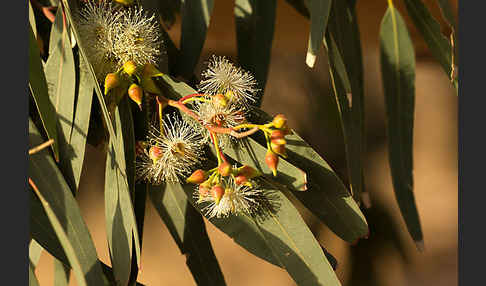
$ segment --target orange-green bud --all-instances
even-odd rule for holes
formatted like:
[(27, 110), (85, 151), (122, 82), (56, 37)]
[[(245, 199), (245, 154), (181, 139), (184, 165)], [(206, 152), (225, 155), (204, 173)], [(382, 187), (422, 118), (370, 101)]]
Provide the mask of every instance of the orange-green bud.
[(232, 168), (231, 164), (227, 162), (222, 162), (218, 167), (218, 171), (221, 175), (225, 177), (230, 175), (232, 172)]
[(279, 158), (275, 153), (270, 150), (268, 150), (266, 155), (265, 158), (265, 162), (272, 172), (275, 177), (277, 173), (277, 167), (279, 159)]
[(246, 184), (244, 183), (248, 182), (248, 178), (246, 176), (242, 175), (239, 175), (235, 177), (235, 182), (237, 185)]
[(134, 3), (134, 0), (116, 0), (114, 1), (125, 6), (128, 6)]
[(277, 144), (273, 142), (273, 139), (270, 144), (272, 151), (273, 151), (278, 154), (284, 157), (286, 157), (286, 152), (285, 145), (283, 144)]
[(280, 145), (284, 145), (286, 144), (286, 140), (283, 138), (274, 138), (276, 139), (271, 139), (271, 141), (273, 144)]
[(261, 175), (261, 173), (257, 170), (247, 165), (243, 165), (243, 166), (239, 168), (237, 174), (240, 175), (247, 177), (248, 179), (252, 179), (253, 178)]
[(217, 184), (218, 185), (213, 186), (210, 191), (214, 199), (216, 204), (220, 204), (219, 203), (225, 192), (224, 188), (221, 185)]
[(186, 179), (186, 182), (194, 184), (199, 184), (203, 183), (206, 179), (207, 178), (207, 174), (204, 170), (200, 169), (199, 169), (195, 171)]
[(212, 100), (214, 105), (218, 106), (225, 107), (227, 106), (228, 102), (227, 98), (221, 94), (217, 94), (213, 96)]
[(283, 130), (273, 130), (270, 135), (270, 138), (271, 140), (284, 139), (285, 135), (286, 135)]
[(123, 66), (123, 71), (129, 75), (131, 76), (137, 71), (137, 67), (135, 63), (136, 62), (131, 61), (127, 61)]
[(109, 91), (118, 86), (119, 86), (120, 82), (120, 77), (115, 73), (110, 73), (105, 77), (104, 90), (104, 94), (107, 95)]
[(141, 105), (142, 101), (143, 91), (141, 87), (134, 83), (135, 84), (131, 84), (128, 90), (128, 94), (131, 100), (132, 99), (140, 108), (141, 110)]
[(156, 146), (152, 146), (149, 150), (149, 156), (151, 160), (155, 163), (161, 158), (162, 158), (163, 154), (162, 149)]
[(287, 122), (287, 118), (283, 114), (279, 114), (274, 117), (272, 122), (275, 128), (280, 129), (285, 127)]

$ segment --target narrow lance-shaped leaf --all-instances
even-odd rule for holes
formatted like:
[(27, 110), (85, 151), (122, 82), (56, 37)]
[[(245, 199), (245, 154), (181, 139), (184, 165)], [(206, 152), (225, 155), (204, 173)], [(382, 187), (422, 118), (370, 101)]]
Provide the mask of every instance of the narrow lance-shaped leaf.
[(42, 253), (43, 248), (42, 247), (36, 240), (32, 239), (31, 240), (29, 244), (29, 261), (35, 269), (37, 265), (39, 260)]
[(197, 285), (226, 285), (223, 276), (206, 231), (205, 225), (201, 215), (194, 208), (188, 201), (183, 189), (179, 184), (168, 184), (157, 186), (150, 186), (149, 192), (152, 203), (181, 251), (186, 257), (186, 263), (192, 274)]
[(71, 189), (75, 189), (75, 183), (71, 160), (76, 156), (69, 142), (74, 119), (74, 111), (76, 80), (74, 59), (72, 50), (67, 33), (67, 27), (63, 17), (63, 9), (59, 8), (57, 12), (55, 20), (51, 29), (49, 51), (49, 57), (44, 68), (49, 89), (49, 97), (57, 113), (60, 157), (60, 167)]
[(39, 284), (37, 278), (35, 274), (35, 269), (31, 263), (29, 263), (29, 286), (39, 286)]
[(382, 21), (380, 31), (380, 57), (386, 106), (389, 159), (393, 185), (397, 201), (409, 232), (420, 250), (423, 246), (423, 239), (421, 227), (413, 192), (413, 131), (415, 96), (415, 55), (412, 42), (404, 22), (398, 11), (390, 5)]
[(181, 56), (178, 63), (178, 70), (179, 74), (189, 79), (192, 75), (195, 67), (199, 59), (204, 43), (214, 4), (214, 0), (184, 0), (182, 4), (181, 45)]
[(308, 47), (306, 59), (306, 64), (311, 68), (315, 65), (316, 58), (323, 40), (327, 25), (329, 15), (331, 7), (331, 0), (310, 0), (310, 18), (311, 24), (308, 43)]
[(457, 32), (457, 29), (456, 22), (452, 7), (450, 1), (451, 0), (437, 0), (437, 2), (441, 10), (443, 17), (455, 32)]
[(127, 172), (125, 158), (122, 154), (124, 154), (124, 145), (122, 132), (124, 128), (121, 121), (120, 112), (120, 108), (115, 108), (115, 114), (116, 136), (110, 138), (109, 147), (106, 160), (105, 183), (105, 211), (108, 242), (114, 273), (116, 280), (125, 285), (129, 279), (131, 267), (132, 247), (132, 243), (135, 242), (135, 248), (137, 259), (137, 264), (140, 265), (140, 250), (138, 232), (129, 187), (127, 180)]
[[(86, 285), (86, 281), (90, 285), (102, 285), (103, 277), (100, 265), (98, 261), (95, 248), (86, 225), (82, 218), (78, 205), (58, 168), (46, 150), (43, 150), (30, 156), (29, 161), (29, 176), (32, 182), (36, 187), (36, 194), (46, 215), (56, 235), (57, 239), (53, 243), (60, 242), (66, 257), (67, 257), (77, 279), (79, 285)], [(29, 120), (29, 143), (30, 147), (39, 145), (42, 141), (42, 138), (31, 120)], [(35, 232), (32, 236), (37, 240)], [(46, 249), (50, 249), (46, 245), (42, 245)]]
[(64, 265), (61, 261), (54, 258), (54, 286), (67, 286), (69, 283), (70, 273), (70, 269), (69, 265)]
[(407, 11), (414, 24), (422, 35), (429, 49), (432, 54), (442, 67), (456, 89), (457, 91), (457, 79), (454, 74), (453, 70), (454, 66), (453, 57), (453, 53), (450, 41), (442, 34), (440, 26), (430, 13), (430, 12), (421, 0), (404, 0)]
[(361, 44), (355, 9), (348, 1), (334, 1), (332, 5), (325, 45), (328, 50), (329, 64), (333, 78), (331, 78), (333, 87), (336, 87), (335, 94), (341, 120), (342, 127), (345, 138), (346, 159), (351, 186), (351, 192), (354, 198), (357, 202), (361, 202), (361, 195), (364, 191), (364, 181), (363, 166), (365, 147), (364, 120), (364, 87)]
[(49, 99), (47, 83), (41, 62), (39, 49), (31, 26), (29, 26), (29, 88), (35, 102), (45, 130), (49, 139), (54, 139), (54, 144), (52, 146), (56, 160), (59, 160), (59, 149), (57, 129), (57, 114), (52, 104)]
[(274, 32), (276, 9), (276, 0), (259, 1), (257, 0), (236, 0), (234, 9), (236, 29), (237, 48), (238, 60), (242, 68), (251, 72), (254, 76), (258, 84), (259, 89), (255, 104), (257, 106), (261, 105), (270, 64), (272, 44), (273, 40)]

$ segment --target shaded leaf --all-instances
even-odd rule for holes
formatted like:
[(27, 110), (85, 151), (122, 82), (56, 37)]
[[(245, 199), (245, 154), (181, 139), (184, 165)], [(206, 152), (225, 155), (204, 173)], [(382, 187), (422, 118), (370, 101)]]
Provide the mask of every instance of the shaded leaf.
[(77, 95), (77, 101), (75, 109), (75, 113), (74, 122), (69, 142), (73, 154), (70, 163), (74, 181), (74, 186), (77, 190), (79, 184), (84, 158), (87, 137), (88, 133), (90, 117), (94, 88), (94, 83), (91, 78), (84, 59), (81, 58), (79, 64), (79, 85)]
[(419, 247), (423, 243), (423, 237), (413, 192), (413, 131), (415, 96), (415, 55), (412, 42), (404, 22), (398, 11), (391, 5), (385, 14), (381, 24), (380, 33), (380, 56), (386, 108), (389, 156), (389, 160), (394, 190), (397, 201), (409, 232)]
[(187, 79), (191, 78), (195, 67), (198, 62), (204, 43), (214, 4), (214, 0), (183, 0), (181, 12), (182, 16), (181, 33), (180, 50), (181, 56), (178, 62), (178, 73)]
[(404, 2), (410, 17), (424, 39), (429, 49), (432, 54), (442, 67), (456, 89), (457, 91), (457, 80), (451, 71), (454, 63), (452, 61), (452, 48), (449, 41), (441, 32), (440, 24), (435, 20), (421, 0), (405, 0)]
[(311, 23), (309, 36), (307, 53), (306, 60), (306, 64), (311, 68), (315, 65), (316, 58), (323, 40), (327, 25), (329, 15), (331, 8), (331, 0), (310, 0), (310, 19)]
[(236, 0), (234, 9), (236, 29), (237, 49), (238, 61), (243, 69), (250, 71), (257, 82), (257, 86), (260, 90), (255, 105), (260, 107), (262, 100), (270, 63), (272, 44), (274, 33), (276, 6), (276, 0), (259, 1), (257, 0)]
[(351, 188), (351, 192), (354, 198), (357, 202), (361, 202), (361, 193), (364, 192), (364, 177), (363, 170), (365, 147), (364, 121), (365, 117), (364, 112), (364, 88), (362, 55), (360, 38), (355, 9), (348, 1), (333, 1), (326, 37), (326, 41), (325, 45), (328, 50), (329, 65), (332, 83), (341, 120), (342, 129), (345, 139), (346, 159)]
[(66, 286), (69, 284), (70, 272), (70, 266), (68, 266), (64, 265), (61, 261), (54, 258), (54, 286)]
[[(86, 281), (91, 285), (101, 285), (103, 277), (100, 266), (98, 262), (95, 248), (85, 223), (82, 218), (79, 208), (68, 186), (56, 165), (45, 149), (30, 156), (29, 163), (29, 176), (38, 189), (36, 194), (47, 217), (54, 231), (58, 241), (62, 247), (64, 253), (73, 269), (79, 285), (86, 285)], [(37, 130), (31, 120), (29, 120), (29, 146), (35, 146), (42, 142), (42, 138)], [(35, 234), (32, 236), (42, 245), (41, 240), (37, 239)], [(31, 220), (37, 218), (32, 218), (35, 213), (31, 213)], [(35, 199), (31, 199), (31, 205), (34, 203)], [(49, 249), (44, 244), (44, 248)], [(38, 218), (42, 217), (41, 213)]]
[(163, 184), (159, 186), (150, 186), (149, 192), (152, 203), (174, 239), (180, 250), (186, 257), (186, 262), (198, 286), (199, 285), (226, 285), (224, 278), (215, 255), (205, 228), (204, 222), (201, 216), (188, 201), (183, 189), (179, 184)]
[(40, 57), (40, 53), (31, 27), (30, 26), (29, 37), (29, 89), (34, 99), (45, 130), (49, 139), (53, 139), (55, 144), (51, 144), (56, 160), (59, 160), (59, 149), (57, 129), (57, 117), (55, 109), (49, 99), (47, 83), (46, 80)]
[(452, 29), (457, 32), (457, 27), (455, 18), (452, 7), (450, 1), (451, 0), (437, 0), (438, 3), (442, 13), (443, 17)]

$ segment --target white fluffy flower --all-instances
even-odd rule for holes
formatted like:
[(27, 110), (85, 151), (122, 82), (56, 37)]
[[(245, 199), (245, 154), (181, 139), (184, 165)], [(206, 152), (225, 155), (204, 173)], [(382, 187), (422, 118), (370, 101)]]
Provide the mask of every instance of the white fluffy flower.
[(120, 26), (119, 20), (122, 15), (114, 7), (110, 1), (102, 1), (88, 0), (81, 10), (77, 18), (78, 30), (88, 57), (91, 64), (92, 64), (98, 80), (102, 81), (108, 73), (113, 71), (117, 68), (118, 60), (114, 53), (114, 47), (115, 35), (119, 32)]
[(202, 209), (210, 219), (214, 217), (218, 218), (227, 217), (230, 215), (237, 215), (240, 213), (244, 213), (251, 215), (258, 213), (260, 211), (261, 207), (260, 203), (264, 195), (262, 190), (253, 188), (245, 185), (237, 185), (232, 178), (226, 181), (225, 191), (218, 204), (215, 199), (209, 194), (200, 198), (198, 189), (193, 195), (198, 198), (198, 203), (210, 203)]
[[(245, 114), (244, 110), (236, 105), (230, 104), (226, 106), (222, 106), (218, 104), (214, 104), (213, 102), (206, 102), (195, 105), (195, 112), (201, 120), (203, 124), (208, 124), (216, 127), (227, 128), (231, 128), (246, 122)], [(234, 142), (233, 137), (227, 134), (217, 134), (219, 146), (223, 149), (230, 146)], [(208, 130), (199, 123), (195, 122), (194, 127), (203, 136), (203, 142), (207, 143), (211, 142), (210, 134)]]
[(257, 83), (251, 73), (233, 65), (231, 62), (224, 57), (213, 56), (208, 65), (208, 68), (202, 73), (203, 79), (199, 84), (199, 92), (212, 95), (219, 94), (224, 94), (229, 91), (233, 92), (231, 97), (230, 95), (230, 101), (239, 105), (247, 107), (251, 103), (255, 102), (255, 94), (258, 90), (256, 87)]
[(139, 66), (149, 63), (155, 64), (158, 55), (159, 57), (162, 42), (160, 36), (159, 24), (158, 24), (154, 15), (150, 16), (140, 7), (125, 10), (120, 20), (120, 31), (115, 35), (114, 48), (114, 52), (118, 59), (118, 66), (120, 67), (129, 60), (133, 61)]
[[(191, 173), (193, 167), (201, 162), (202, 154), (202, 145), (200, 141), (200, 137), (189, 125), (178, 119), (168, 117), (164, 122), (164, 134), (160, 134), (160, 130), (153, 126), (150, 130), (148, 137), (148, 148), (145, 148), (143, 153), (139, 155), (136, 164), (137, 179), (148, 181), (154, 184), (159, 184), (164, 181), (171, 182), (178, 182), (180, 176), (185, 176)], [(151, 148), (157, 148), (157, 152), (161, 155), (155, 159), (151, 152)]]

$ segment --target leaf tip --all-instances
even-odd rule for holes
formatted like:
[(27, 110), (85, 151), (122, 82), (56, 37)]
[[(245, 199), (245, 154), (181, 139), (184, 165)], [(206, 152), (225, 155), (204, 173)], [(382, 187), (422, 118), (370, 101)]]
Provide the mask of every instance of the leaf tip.
[(308, 67), (313, 68), (316, 60), (316, 55), (311, 53), (312, 52), (308, 52), (306, 58), (306, 62), (307, 66), (310, 66)]

